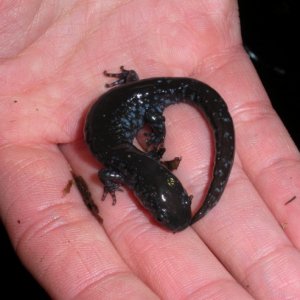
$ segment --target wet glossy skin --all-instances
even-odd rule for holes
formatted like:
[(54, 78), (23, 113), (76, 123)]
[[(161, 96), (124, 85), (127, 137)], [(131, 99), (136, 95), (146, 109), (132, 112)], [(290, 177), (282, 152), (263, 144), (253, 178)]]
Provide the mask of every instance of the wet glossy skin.
[[(108, 87), (115, 86), (100, 97), (92, 106), (87, 116), (85, 128), (85, 140), (94, 156), (105, 165), (105, 168), (99, 171), (99, 177), (104, 185), (104, 199), (108, 192), (113, 196), (113, 205), (116, 201), (115, 192), (123, 184), (132, 189), (142, 204), (160, 224), (174, 232), (182, 230), (195, 222), (205, 215), (220, 199), (228, 179), (232, 166), (234, 154), (234, 130), (232, 120), (224, 101), (218, 93), (206, 84), (191, 78), (154, 78), (139, 80), (137, 75), (133, 70), (128, 71), (121, 67), (121, 73), (117, 74), (104, 73), (105, 75), (119, 79)], [(192, 217), (191, 208), (191, 199), (179, 181), (165, 165), (160, 162), (164, 149), (165, 128), (163, 112), (167, 106), (182, 102), (190, 104), (201, 110), (206, 117), (212, 128), (215, 141), (215, 156), (213, 174), (207, 194), (203, 203), (199, 210)], [(137, 133), (146, 124), (150, 125), (152, 131), (147, 137), (148, 152), (143, 152), (137, 149), (132, 143)]]

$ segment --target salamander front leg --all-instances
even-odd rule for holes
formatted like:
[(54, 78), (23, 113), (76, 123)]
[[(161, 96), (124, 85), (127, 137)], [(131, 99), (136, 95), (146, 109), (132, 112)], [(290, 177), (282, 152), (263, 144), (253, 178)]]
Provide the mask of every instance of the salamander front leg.
[(122, 176), (117, 172), (113, 170), (108, 168), (104, 168), (98, 172), (98, 176), (100, 180), (103, 184), (104, 186), (104, 190), (102, 198), (102, 201), (104, 201), (108, 193), (111, 195), (112, 199), (113, 200), (112, 205), (116, 205), (116, 197), (115, 192), (118, 191), (122, 191), (122, 189), (120, 189), (120, 185), (122, 185), (124, 181)]

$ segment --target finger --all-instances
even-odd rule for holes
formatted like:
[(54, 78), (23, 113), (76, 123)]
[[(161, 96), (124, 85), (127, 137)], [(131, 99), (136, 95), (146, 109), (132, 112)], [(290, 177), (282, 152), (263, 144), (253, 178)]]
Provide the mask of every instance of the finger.
[[(237, 283), (197, 236), (191, 228), (180, 233), (174, 234), (165, 230), (155, 223), (140, 206), (130, 192), (117, 193), (117, 203), (114, 207), (109, 199), (99, 204), (104, 227), (114, 245), (131, 269), (163, 299), (194, 299), (214, 297), (220, 299), (252, 299), (244, 289)], [(103, 189), (102, 185), (96, 179), (97, 169), (86, 146), (81, 144), (64, 147), (63, 151), (70, 161), (73, 168), (87, 179), (94, 198), (100, 200)]]
[[(300, 225), (299, 215), (300, 211), (299, 197), (300, 193), (300, 160), (299, 152), (279, 118), (273, 109), (265, 92), (258, 78), (254, 69), (248, 61), (243, 59), (243, 55), (236, 55), (241, 59), (236, 59), (236, 63), (227, 64), (222, 70), (222, 76), (215, 74), (214, 81), (222, 83), (219, 88), (225, 99), (228, 99), (234, 119), (236, 135), (236, 147), (237, 151), (240, 156), (243, 167), (249, 178), (253, 183), (263, 199), (266, 203), (294, 245), (300, 248), (300, 234), (298, 229)], [(226, 83), (224, 86), (224, 78), (226, 78)], [(288, 202), (291, 198), (295, 201)]]
[(71, 179), (70, 168), (56, 146), (43, 145), (12, 145), (10, 146), (2, 146), (0, 150), (0, 180), (1, 200), (0, 204), (2, 220), (8, 230), (10, 236), (17, 253), (27, 267), (53, 298), (62, 299), (81, 298), (85, 299), (106, 298), (121, 299), (125, 296), (131, 299), (157, 299), (156, 295), (143, 283), (135, 276), (115, 250), (100, 224), (94, 219), (84, 205), (76, 187), (65, 188)]
[[(238, 280), (258, 299), (270, 299), (278, 297), (283, 298), (299, 298), (300, 293), (299, 286), (295, 279), (300, 277), (300, 259), (299, 254), (288, 239), (273, 214), (273, 205), (267, 207), (264, 202), (267, 191), (269, 192), (267, 204), (272, 204), (271, 198), (275, 196), (277, 200), (276, 189), (272, 188), (272, 176), (276, 175), (275, 180), (280, 177), (279, 170), (268, 175), (263, 167), (270, 164), (269, 158), (272, 149), (282, 145), (289, 140), (284, 137), (286, 132), (277, 120), (274, 127), (274, 116), (271, 123), (261, 119), (259, 127), (252, 123), (253, 119), (247, 122), (246, 113), (239, 116), (239, 108), (244, 106), (248, 99), (256, 99), (257, 110), (265, 111), (266, 96), (258, 79), (252, 67), (242, 56), (237, 55), (234, 60), (222, 67), (222, 72), (217, 72), (213, 77), (214, 84), (226, 100), (233, 115), (236, 133), (237, 153), (235, 160), (235, 166), (224, 194), (220, 202), (208, 216), (194, 226), (208, 245)], [(290, 140), (288, 153), (295, 153), (294, 148)], [(260, 173), (255, 173), (255, 164), (265, 177), (263, 180)], [(278, 132), (280, 138), (271, 137)], [(290, 169), (292, 176), (296, 173)], [(259, 142), (260, 146), (255, 142)]]
[[(241, 137), (237, 142), (237, 148), (241, 158), (243, 166), (249, 177), (266, 203), (293, 243), (300, 249), (300, 233), (298, 229), (300, 226), (300, 220), (299, 216), (300, 212), (300, 157), (299, 152), (279, 118), (271, 106), (265, 94), (261, 92), (254, 98), (249, 95), (254, 92), (249, 88), (243, 95), (243, 100), (234, 113), (237, 126), (237, 134)], [(241, 80), (239, 85), (243, 86), (246, 84)], [(296, 200), (288, 203), (289, 199)]]
[(226, 189), (219, 204), (204, 218), (194, 226), (201, 237), (208, 246), (239, 282), (257, 299), (274, 299), (280, 295), (283, 299), (291, 297), (297, 299), (300, 294), (299, 284), (295, 278), (300, 278), (300, 255), (287, 238), (278, 223), (246, 176), (238, 166), (235, 166)]

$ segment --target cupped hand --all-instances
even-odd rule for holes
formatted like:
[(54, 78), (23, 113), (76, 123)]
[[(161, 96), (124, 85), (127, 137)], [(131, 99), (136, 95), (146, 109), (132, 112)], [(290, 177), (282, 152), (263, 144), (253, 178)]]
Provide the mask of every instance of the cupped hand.
[[(238, 9), (235, 1), (153, 1), (33, 1), (2, 1), (0, 8), (0, 102), (0, 213), (16, 251), (26, 266), (52, 297), (56, 299), (245, 299), (300, 299), (299, 211), (300, 179), (299, 153), (272, 107), (252, 65), (243, 50), (239, 28)], [(117, 203), (113, 208), (110, 199), (100, 202), (103, 189), (96, 176), (99, 165), (88, 151), (83, 141), (83, 126), (86, 113), (92, 102), (105, 91), (103, 70), (116, 71), (120, 65), (136, 70), (142, 78), (157, 76), (184, 76), (196, 78), (207, 83), (217, 90), (227, 102), (234, 121), (236, 136), (236, 155), (232, 174), (220, 202), (210, 213), (190, 228), (175, 234), (166, 231), (153, 222), (128, 191), (117, 193)], [(183, 156), (182, 161), (176, 173), (189, 193), (194, 195), (193, 210), (197, 207), (207, 185), (211, 151), (209, 130), (199, 113), (187, 105), (169, 107), (165, 113), (167, 121), (166, 157)], [(86, 179), (104, 222), (101, 226), (86, 208), (76, 187), (70, 186), (71, 170)]]

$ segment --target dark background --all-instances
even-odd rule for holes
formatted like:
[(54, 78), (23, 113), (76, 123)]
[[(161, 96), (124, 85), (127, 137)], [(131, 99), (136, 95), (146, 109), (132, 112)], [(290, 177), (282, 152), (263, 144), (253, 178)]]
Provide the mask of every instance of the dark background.
[[(296, 114), (299, 114), (299, 97), (296, 91), (297, 84), (300, 78), (298, 73), (298, 81), (296, 84), (296, 66), (299, 62), (299, 47), (295, 45), (297, 36), (299, 37), (298, 23), (296, 27), (296, 0), (269, 0), (239, 0), (242, 31), (244, 43), (252, 57), (255, 65), (274, 107), (280, 116), (299, 148), (300, 142), (299, 125), (296, 127)], [(9, 295), (9, 299), (13, 299), (21, 296), (33, 299), (50, 299), (47, 295), (26, 270), (22, 266), (15, 254), (4, 228), (0, 223), (1, 258), (2, 262), (0, 271), (1, 275), (1, 293)]]

